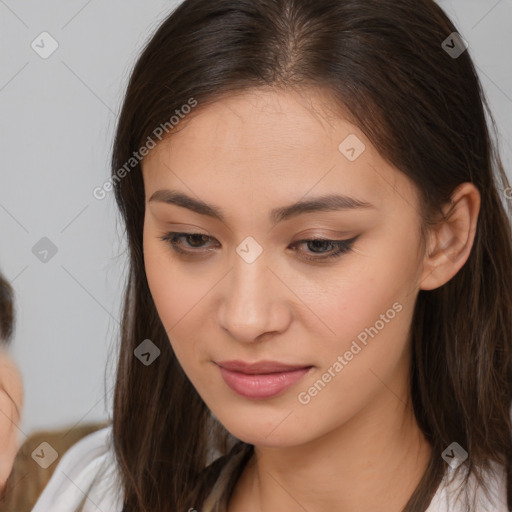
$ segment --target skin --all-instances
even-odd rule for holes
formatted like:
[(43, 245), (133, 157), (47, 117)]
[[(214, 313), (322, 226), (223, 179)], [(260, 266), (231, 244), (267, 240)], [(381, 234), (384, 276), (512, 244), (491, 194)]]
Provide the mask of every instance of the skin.
[[(159, 143), (142, 163), (147, 208), (144, 223), (144, 254), (147, 279), (155, 304), (181, 366), (211, 411), (234, 436), (255, 446), (255, 454), (239, 479), (229, 502), (228, 512), (293, 511), (401, 511), (426, 469), (431, 450), (415, 420), (410, 403), (410, 328), (417, 292), (437, 288), (451, 279), (467, 260), (473, 243), (481, 196), (469, 182), (455, 190), (450, 219), (431, 230), (424, 245), (420, 237), (419, 195), (409, 178), (386, 162), (358, 128), (327, 108), (326, 99), (318, 89), (299, 92), (255, 89), (199, 109), (180, 124), (170, 138)], [(214, 361), (235, 359), (253, 362), (267, 359), (314, 368), (304, 377), (277, 397), (261, 400), (243, 398), (226, 385)], [(370, 202), (375, 208), (307, 213), (273, 225), (267, 216), (271, 209), (334, 192)], [(305, 405), (298, 401), (298, 394), (307, 390), (348, 350), (358, 334), (375, 323), (396, 301), (403, 307), (325, 387)], [(155, 190), (176, 189), (225, 211), (225, 223), (176, 205), (149, 200)], [(359, 235), (351, 251), (320, 265), (303, 259), (332, 252), (332, 246), (300, 244), (294, 252), (290, 247), (297, 241), (321, 237), (340, 241)], [(181, 239), (181, 247), (198, 255), (195, 259), (182, 257), (159, 237), (170, 231), (205, 234), (213, 239)], [(352, 163), (337, 148), (350, 133), (365, 143), (366, 150)], [(249, 265), (235, 250), (247, 236), (252, 236), (264, 251)]]
[(24, 401), (22, 381), (20, 373), (16, 365), (7, 353), (2, 349), (0, 349), (0, 489), (3, 489), (6, 481), (11, 472), (12, 466), (20, 444), (18, 426), (22, 416), (20, 416)]

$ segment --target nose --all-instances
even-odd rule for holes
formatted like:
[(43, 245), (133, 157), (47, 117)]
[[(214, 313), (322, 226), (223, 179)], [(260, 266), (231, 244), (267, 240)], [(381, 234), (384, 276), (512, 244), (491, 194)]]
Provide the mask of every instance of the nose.
[(232, 338), (245, 343), (260, 341), (268, 335), (282, 333), (287, 329), (292, 318), (290, 303), (287, 298), (292, 292), (268, 265), (262, 256), (252, 263), (248, 263), (237, 257), (234, 262), (234, 266), (225, 278), (221, 301), (218, 312), (218, 320), (221, 327), (230, 333)]

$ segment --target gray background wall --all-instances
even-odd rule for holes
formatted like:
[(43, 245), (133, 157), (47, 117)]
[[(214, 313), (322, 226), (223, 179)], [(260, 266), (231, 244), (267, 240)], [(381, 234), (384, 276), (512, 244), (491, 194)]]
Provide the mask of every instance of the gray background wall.
[[(26, 435), (35, 429), (65, 427), (75, 424), (106, 419), (111, 403), (115, 355), (114, 344), (118, 334), (121, 294), (124, 282), (125, 244), (112, 194), (99, 201), (91, 192), (108, 178), (110, 151), (116, 117), (131, 67), (140, 49), (152, 31), (178, 2), (159, 0), (140, 2), (133, 0), (16, 1), (0, 0), (0, 210), (0, 267), (14, 287), (17, 298), (17, 328), (11, 351), (19, 365), (24, 379), (26, 401), (21, 431)], [(512, 0), (452, 0), (440, 2), (469, 44), (499, 129), (503, 158), (509, 174), (512, 167), (512, 64), (510, 58), (512, 43)], [(57, 50), (45, 60), (31, 47), (32, 40), (40, 53), (48, 52), (55, 43), (47, 36), (38, 37), (45, 30), (58, 44)]]

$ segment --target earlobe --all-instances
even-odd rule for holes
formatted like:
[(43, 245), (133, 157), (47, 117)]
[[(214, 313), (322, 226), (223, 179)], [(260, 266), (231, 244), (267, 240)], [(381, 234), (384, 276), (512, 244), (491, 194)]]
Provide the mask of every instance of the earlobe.
[(423, 270), (419, 284), (419, 289), (426, 290), (436, 289), (450, 280), (462, 267), (469, 257), (474, 242), (481, 201), (480, 193), (472, 183), (464, 183), (457, 187), (452, 195), (450, 204), (447, 204), (443, 211), (445, 217), (437, 226), (430, 228), (427, 246), (423, 263)]

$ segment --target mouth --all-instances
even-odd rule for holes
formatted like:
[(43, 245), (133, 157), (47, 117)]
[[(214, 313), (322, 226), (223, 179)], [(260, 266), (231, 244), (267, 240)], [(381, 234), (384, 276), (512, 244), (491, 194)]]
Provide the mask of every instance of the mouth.
[(234, 391), (241, 396), (253, 399), (266, 399), (278, 396), (309, 373), (313, 366), (293, 365), (270, 361), (264, 361), (257, 363), (247, 363), (240, 361), (224, 361), (215, 363), (219, 367), (221, 375), (225, 383)]

